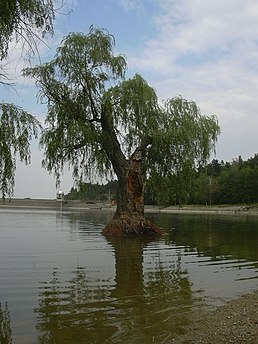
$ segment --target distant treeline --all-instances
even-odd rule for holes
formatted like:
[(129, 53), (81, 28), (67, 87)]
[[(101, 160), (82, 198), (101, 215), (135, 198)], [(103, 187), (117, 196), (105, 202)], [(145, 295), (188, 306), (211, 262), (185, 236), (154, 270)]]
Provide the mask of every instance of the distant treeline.
[(204, 169), (200, 169), (194, 179), (193, 186), (189, 195), (189, 203), (196, 204), (230, 204), (253, 203), (258, 203), (258, 154), (255, 154), (254, 157), (244, 161), (241, 156), (229, 163), (229, 162), (224, 163), (223, 161), (214, 160)]
[[(254, 157), (244, 161), (240, 156), (230, 162), (219, 161), (215, 159), (210, 162), (207, 166), (200, 168), (196, 171), (193, 171), (193, 176), (191, 184), (178, 187), (177, 179), (170, 184), (170, 189), (162, 190), (157, 191), (157, 185), (153, 187), (153, 182), (149, 180), (146, 181), (145, 190), (145, 204), (164, 204), (168, 205), (183, 204), (201, 204), (205, 205), (220, 204), (231, 204), (254, 203), (258, 203), (258, 154), (255, 154)], [(79, 199), (83, 201), (92, 201), (111, 202), (116, 199), (116, 195), (117, 181), (111, 181), (104, 185), (87, 183), (81, 183), (78, 188), (72, 188), (70, 192), (66, 197), (69, 199)]]
[(104, 185), (102, 184), (82, 183), (81, 182), (77, 188), (73, 187), (72, 187), (70, 192), (64, 197), (69, 200), (79, 200), (87, 202), (106, 202), (110, 203), (116, 199), (116, 197), (117, 181), (115, 181), (117, 180), (111, 181)]

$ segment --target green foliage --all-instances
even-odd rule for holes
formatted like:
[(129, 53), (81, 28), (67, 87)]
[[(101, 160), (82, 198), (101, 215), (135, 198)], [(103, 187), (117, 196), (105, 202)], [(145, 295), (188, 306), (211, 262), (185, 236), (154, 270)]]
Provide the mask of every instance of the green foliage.
[(199, 204), (212, 205), (214, 198), (214, 197), (218, 191), (219, 188), (218, 183), (218, 179), (212, 175), (208, 175), (207, 173), (200, 173), (196, 179), (195, 179), (193, 184), (194, 186), (194, 193), (195, 197), (194, 202), (195, 203)]
[(181, 97), (175, 97), (167, 101), (164, 105), (162, 123), (160, 126), (162, 129), (157, 131), (155, 136), (156, 144), (151, 147), (148, 154), (149, 164), (149, 178), (154, 180), (153, 185), (158, 198), (158, 203), (180, 204), (187, 201), (191, 183), (194, 177), (196, 169), (205, 164), (208, 160), (215, 147), (216, 138), (220, 130), (215, 116), (209, 117), (201, 115), (200, 110), (194, 102), (185, 100)]
[[(254, 157), (245, 161), (241, 158), (230, 162), (219, 161), (215, 159), (197, 170), (193, 170), (192, 175), (192, 182), (189, 187), (184, 190), (179, 188), (174, 175), (171, 180), (168, 178), (160, 178), (156, 180), (150, 178), (145, 180), (145, 204), (156, 205), (165, 205), (196, 204), (200, 205), (227, 204), (251, 204), (258, 203), (258, 154), (255, 154)], [(89, 184), (84, 184), (91, 190), (87, 195), (87, 191), (83, 193), (81, 187), (77, 190), (71, 189), (68, 199), (85, 199), (90, 200), (89, 195), (94, 200), (99, 200), (103, 196), (107, 195), (110, 189), (110, 194), (114, 196), (117, 185), (117, 181), (112, 181), (105, 185)], [(159, 192), (159, 189), (166, 190), (165, 193)]]
[(41, 100), (47, 97), (48, 113), (46, 121), (47, 127), (42, 136), (41, 143), (45, 148), (44, 166), (59, 178), (65, 163), (69, 164), (73, 169), (73, 174), (76, 179), (84, 179), (85, 176), (99, 175), (109, 177), (114, 172), (121, 177), (133, 152), (137, 147), (141, 147), (144, 157), (142, 173), (153, 180), (155, 185), (160, 185), (160, 179), (164, 177), (167, 186), (171, 180), (174, 184), (162, 190), (165, 192), (169, 189), (176, 188), (175, 192), (177, 199), (182, 192), (186, 195), (193, 169), (205, 163), (213, 149), (220, 130), (216, 118), (203, 116), (196, 104), (181, 97), (176, 97), (168, 100), (161, 106), (158, 101), (156, 93), (138, 73), (130, 79), (124, 79), (127, 66), (124, 56), (114, 54), (115, 40), (109, 32), (91, 27), (88, 34), (72, 33), (65, 37), (53, 60), (42, 65), (24, 70), (24, 75), (34, 78), (40, 89), (39, 96)]
[(127, 80), (124, 80), (116, 86), (109, 89), (105, 96), (112, 105), (112, 110), (114, 126), (117, 128), (118, 134), (120, 134), (120, 141), (123, 142), (123, 149), (127, 157), (130, 156), (136, 147), (148, 141), (148, 142), (153, 143), (153, 139), (158, 136), (157, 128), (162, 128), (164, 114), (158, 104), (158, 100), (155, 92), (138, 73), (134, 77)]
[(223, 161), (214, 160), (204, 168), (200, 169), (195, 178), (194, 181), (190, 196), (189, 203), (204, 204), (233, 204), (254, 203), (258, 202), (258, 153), (254, 157), (245, 161), (240, 157), (236, 160), (224, 163)]
[(3, 200), (8, 196), (12, 196), (14, 187), (16, 164), (16, 158), (18, 154), (20, 160), (26, 164), (30, 163), (30, 142), (33, 137), (37, 137), (39, 128), (41, 127), (37, 119), (20, 108), (12, 104), (0, 104), (0, 190)]
[(23, 39), (29, 46), (31, 50), (36, 49), (34, 40), (38, 33), (36, 30), (40, 30), (43, 38), (48, 33), (53, 35), (53, 22), (55, 15), (54, 16), (53, 0), (1, 0), (0, 5), (0, 60), (7, 56), (10, 41), (14, 38), (18, 41), (19, 39)]
[(49, 63), (33, 68), (25, 69), (24, 74), (35, 78), (37, 83), (41, 90), (39, 96), (48, 98), (48, 113), (46, 121), (49, 126), (41, 138), (41, 144), (46, 147), (44, 165), (49, 170), (54, 172), (58, 179), (65, 162), (73, 166), (73, 174), (77, 179), (82, 169), (85, 175), (90, 175), (93, 169), (104, 176), (111, 168), (110, 162), (102, 148), (103, 144), (108, 145), (107, 141), (103, 142), (101, 127), (101, 114), (103, 110), (106, 85), (122, 78), (126, 67), (125, 59), (121, 56), (115, 56), (113, 52), (114, 42), (113, 36), (101, 30), (91, 28), (88, 35), (72, 33), (63, 39), (63, 44), (57, 51), (56, 57)]
[(114, 181), (110, 181), (106, 184), (104, 185), (88, 183), (79, 183), (78, 188), (76, 188), (72, 187), (70, 192), (66, 195), (66, 199), (74, 200), (89, 201), (111, 202), (111, 201), (116, 199), (117, 182), (115, 179)]

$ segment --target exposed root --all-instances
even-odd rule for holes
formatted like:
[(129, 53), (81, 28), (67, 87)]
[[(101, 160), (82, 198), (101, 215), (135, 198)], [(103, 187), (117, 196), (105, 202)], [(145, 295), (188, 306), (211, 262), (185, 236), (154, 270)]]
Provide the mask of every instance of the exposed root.
[(149, 220), (142, 217), (135, 216), (131, 216), (128, 214), (123, 214), (118, 218), (113, 219), (103, 230), (101, 234), (107, 237), (121, 237), (135, 235), (162, 235), (161, 229), (154, 224)]

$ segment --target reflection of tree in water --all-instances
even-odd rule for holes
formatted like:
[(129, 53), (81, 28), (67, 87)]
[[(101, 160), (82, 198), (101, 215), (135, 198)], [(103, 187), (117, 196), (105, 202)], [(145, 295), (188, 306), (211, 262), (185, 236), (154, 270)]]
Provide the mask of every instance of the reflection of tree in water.
[(85, 340), (90, 343), (101, 343), (99, 336), (109, 337), (116, 330), (105, 324), (106, 317), (105, 313), (108, 309), (109, 297), (109, 288), (101, 285), (109, 281), (98, 281), (100, 285), (96, 285), (96, 281), (92, 280), (90, 274), (85, 273), (85, 268), (77, 267), (73, 274), (74, 277), (68, 282), (61, 282), (61, 273), (55, 270), (51, 282), (45, 284), (40, 292), (39, 307), (36, 311), (39, 315), (37, 328), (42, 333), (39, 337), (39, 343), (85, 343)]
[(191, 305), (191, 295), (190, 284), (185, 274), (181, 269), (179, 255), (177, 263), (168, 265), (162, 265), (161, 258), (157, 264), (152, 264), (152, 268), (144, 274), (143, 267), (143, 251), (149, 242), (136, 238), (123, 240), (125, 239), (112, 240), (111, 244), (115, 249), (116, 271), (115, 282), (101, 279), (101, 270), (97, 275), (78, 266), (73, 273), (73, 278), (67, 282), (61, 282), (61, 271), (54, 270), (52, 281), (44, 284), (40, 289), (38, 315), (38, 323), (37, 328), (41, 333), (39, 337), (39, 343), (119, 343), (123, 342), (138, 343), (150, 343), (154, 340), (160, 343), (177, 331), (176, 327), (186, 322), (184, 313), (178, 324), (173, 316), (178, 302), (184, 305)]
[(2, 304), (0, 302), (0, 343), (3, 344), (8, 344), (12, 343), (12, 333), (10, 323), (11, 323), (9, 310), (8, 309), (8, 304), (6, 303), (4, 308), (2, 308)]
[[(176, 261), (168, 266), (164, 266), (160, 259), (156, 263), (157, 266), (155, 270), (149, 272), (147, 279), (148, 281), (146, 289), (150, 296), (155, 299), (159, 299), (158, 305), (164, 305), (161, 309), (166, 309), (166, 305), (170, 304), (170, 307), (177, 307), (181, 304), (183, 308), (192, 304), (192, 297), (191, 286), (188, 278), (187, 271), (183, 271), (181, 267), (181, 254), (182, 253), (178, 252)], [(171, 319), (174, 314), (171, 314), (170, 317)]]
[[(130, 337), (130, 343), (150, 343), (153, 341), (160, 343), (171, 338), (180, 331), (181, 326), (185, 324), (186, 320), (185, 313), (186, 307), (192, 304), (190, 283), (185, 271), (181, 270), (181, 258), (179, 253), (175, 262), (162, 261), (160, 254), (156, 257), (155, 262), (151, 262), (149, 270), (143, 260), (143, 251), (149, 242), (138, 238), (130, 239), (123, 239), (112, 239), (112, 244), (115, 248), (116, 268), (116, 287), (112, 292), (112, 296), (116, 297), (117, 307), (124, 317), (118, 317), (119, 329), (113, 338), (114, 342), (127, 341)], [(178, 313), (179, 305), (182, 312), (181, 317)]]

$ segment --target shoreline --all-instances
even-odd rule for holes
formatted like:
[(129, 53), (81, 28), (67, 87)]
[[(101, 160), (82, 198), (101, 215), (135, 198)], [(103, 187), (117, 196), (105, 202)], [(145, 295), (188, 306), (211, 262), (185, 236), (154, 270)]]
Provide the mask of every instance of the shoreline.
[(224, 305), (217, 307), (213, 310), (194, 311), (189, 320), (190, 324), (185, 326), (183, 330), (183, 334), (176, 337), (167, 342), (181, 344), (185, 343), (202, 344), (213, 344), (228, 343), (241, 344), (245, 343), (258, 344), (258, 290), (257, 290), (226, 302)]
[[(17, 198), (13, 198), (13, 199), (5, 201), (5, 204), (0, 203), (0, 209), (16, 209), (30, 208), (34, 209), (57, 210), (69, 210), (67, 211), (76, 210), (88, 210), (115, 211), (116, 206), (111, 204), (106, 203), (84, 202), (76, 200), (70, 200), (63, 202), (59, 202), (55, 199), (43, 199)], [(183, 214), (205, 214), (228, 215), (251, 215), (258, 216), (258, 207), (254, 206), (244, 205), (233, 205), (229, 206), (227, 205), (217, 206), (189, 205), (178, 207), (180, 206), (175, 206), (161, 207), (157, 206), (147, 205), (145, 207), (145, 213), (157, 212), (160, 213)]]

